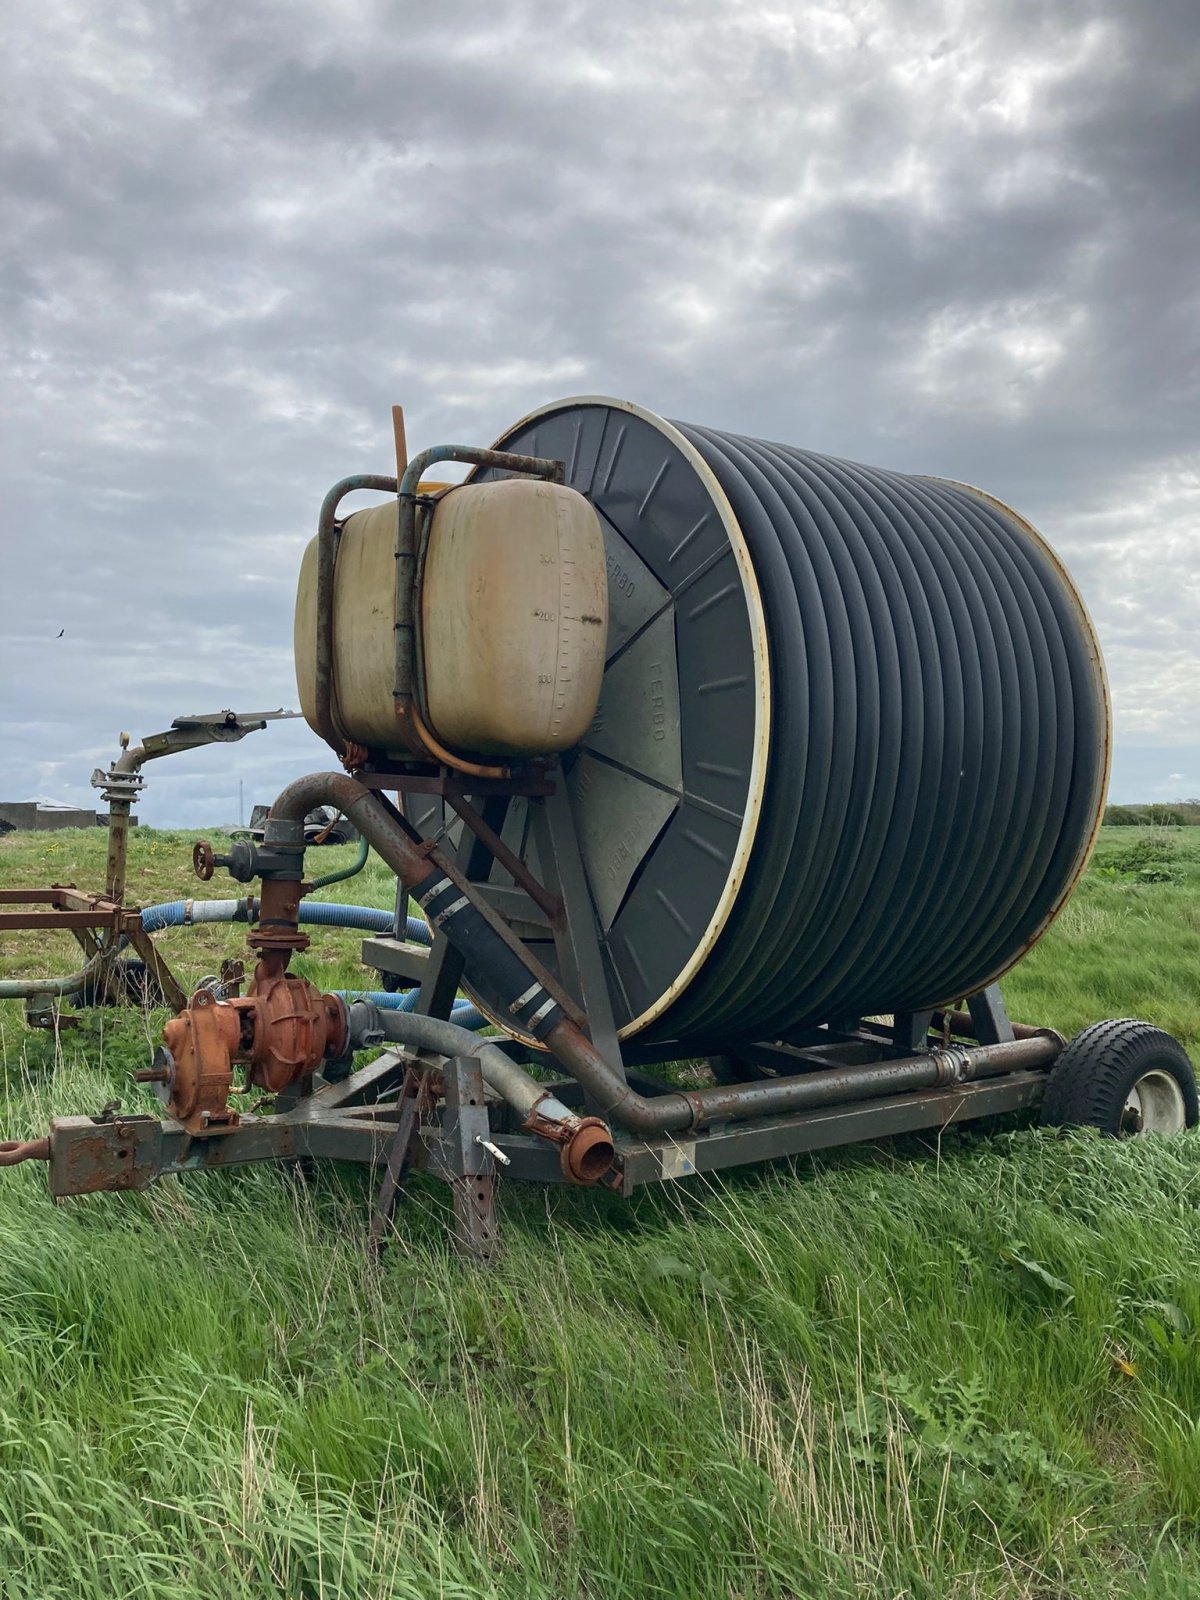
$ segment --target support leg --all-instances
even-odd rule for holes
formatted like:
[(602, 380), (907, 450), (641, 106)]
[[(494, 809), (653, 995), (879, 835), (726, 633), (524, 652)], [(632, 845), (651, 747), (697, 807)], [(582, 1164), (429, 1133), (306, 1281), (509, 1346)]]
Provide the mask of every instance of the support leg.
[(370, 1227), (369, 1247), (372, 1254), (378, 1257), (392, 1224), (403, 1183), (412, 1160), (413, 1145), (418, 1129), (419, 1115), (424, 1098), (425, 1076), (410, 1069), (405, 1078), (401, 1091), (401, 1112), (395, 1133), (388, 1146), (387, 1162)]
[(1014, 1033), (998, 983), (994, 983), (968, 998), (967, 1006), (980, 1044), (987, 1045), (1011, 1042), (1014, 1038)]
[(453, 1242), (458, 1253), (480, 1265), (487, 1265), (498, 1254), (499, 1244), (494, 1208), (493, 1160), (488, 1148), (489, 1124), (483, 1081), (478, 1063), (472, 1058), (452, 1058), (445, 1063), (445, 1110), (441, 1138), (431, 1149), (432, 1167), (450, 1184), (453, 1210)]
[(177, 1013), (186, 1008), (189, 999), (157, 949), (151, 936), (143, 931), (130, 934), (130, 942), (146, 965), (147, 971), (165, 998), (167, 1004)]
[(894, 1044), (903, 1054), (908, 1055), (925, 1049), (927, 1045), (927, 1037), (933, 1015), (932, 1009), (913, 1012), (897, 1012), (894, 1016)]

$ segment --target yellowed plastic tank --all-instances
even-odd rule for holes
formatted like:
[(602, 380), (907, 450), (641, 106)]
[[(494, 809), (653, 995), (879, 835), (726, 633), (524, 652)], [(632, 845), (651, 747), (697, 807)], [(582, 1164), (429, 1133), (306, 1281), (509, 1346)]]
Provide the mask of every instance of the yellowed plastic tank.
[[(436, 738), (462, 753), (519, 756), (558, 753), (579, 742), (595, 714), (603, 672), (607, 622), (607, 577), (603, 535), (594, 508), (572, 488), (533, 480), (512, 479), (459, 486), (440, 498), (432, 515), (418, 611), (428, 718)], [(397, 507), (394, 501), (348, 517), (341, 534), (334, 584), (334, 717), (344, 738), (376, 749), (399, 752), (394, 707), (394, 586)], [(303, 714), (315, 728), (316, 539), (304, 551), (297, 596), (294, 639), (297, 682)]]

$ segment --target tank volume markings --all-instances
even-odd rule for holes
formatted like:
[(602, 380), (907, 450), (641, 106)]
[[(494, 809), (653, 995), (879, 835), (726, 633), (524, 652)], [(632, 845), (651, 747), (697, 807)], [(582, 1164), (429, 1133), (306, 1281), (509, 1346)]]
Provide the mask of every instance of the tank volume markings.
[(556, 661), (552, 721), (555, 734), (559, 731), (566, 711), (573, 682), (571, 663), (575, 654), (575, 614), (573, 580), (575, 576), (575, 560), (568, 533), (561, 533), (558, 553), (559, 609), (562, 619), (558, 656)]

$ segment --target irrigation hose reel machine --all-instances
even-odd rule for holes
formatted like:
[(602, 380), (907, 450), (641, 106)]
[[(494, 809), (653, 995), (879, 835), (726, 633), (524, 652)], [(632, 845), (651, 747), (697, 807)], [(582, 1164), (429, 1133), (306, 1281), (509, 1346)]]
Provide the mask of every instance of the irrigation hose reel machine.
[[(1010, 1023), (996, 982), (1047, 929), (1084, 870), (1102, 813), (1110, 748), (1110, 708), (1096, 635), (1070, 578), (1036, 530), (994, 498), (959, 483), (883, 470), (663, 419), (628, 402), (588, 397), (551, 404), (507, 429), (494, 448), (438, 446), (407, 460), (397, 422), (397, 477), (347, 478), (327, 495), (299, 577), (294, 642), (302, 711), (345, 769), (297, 780), (274, 803), (262, 842), (196, 852), (197, 871), (262, 883), (248, 992), (202, 991), (170, 1021), (148, 1077), (165, 1101), (165, 1114), (56, 1118), (48, 1138), (9, 1149), (2, 1159), (47, 1158), (54, 1194), (143, 1187), (162, 1175), (278, 1158), (353, 1159), (383, 1171), (372, 1236), (384, 1238), (408, 1171), (428, 1169), (451, 1184), (456, 1243), (481, 1260), (495, 1249), (494, 1176), (634, 1189), (637, 1185), (1036, 1106), (1065, 1047), (1058, 1033)], [(338, 807), (398, 876), (396, 936), (367, 939), (363, 959), (415, 988), (414, 1009), (392, 1012), (329, 995), (289, 971), (305, 892), (303, 816), (319, 803)], [(461, 988), (498, 1031), (483, 1039), (449, 1020)], [(423, 476), (441, 460), (469, 464), (464, 483), (431, 485)], [(411, 897), (430, 925), (428, 946), (403, 937)], [(344, 497), (364, 489), (387, 498), (345, 515)], [(695, 1062), (672, 1082), (657, 1068)]]

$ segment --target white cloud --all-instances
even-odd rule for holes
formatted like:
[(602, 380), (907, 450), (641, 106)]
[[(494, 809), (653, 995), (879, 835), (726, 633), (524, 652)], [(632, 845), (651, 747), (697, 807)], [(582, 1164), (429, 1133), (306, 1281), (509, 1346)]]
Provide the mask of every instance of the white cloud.
[[(746, 5), (512, 0), (492, 9), (361, 0), (273, 9), (48, 0), (7, 12), (0, 338), (6, 376), (0, 737), (10, 787), (86, 784), (94, 751), (122, 725), (144, 732), (186, 709), (291, 702), (290, 585), (324, 490), (346, 472), (390, 467), (389, 404), (405, 403), (413, 447), (445, 438), (488, 440), (532, 407), (578, 389), (615, 392), (683, 418), (981, 484), (1017, 505), (1065, 552), (1096, 615), (1112, 675), (1120, 751), (1200, 743), (1197, 385), (1200, 357), (1197, 33), (1189, 0), (1130, 11), (1110, 0), (1037, 8), (963, 0)], [(283, 775), (323, 759), (317, 742), (276, 728), (229, 751), (205, 751), (155, 775), (145, 814), (201, 822), (234, 772)]]

